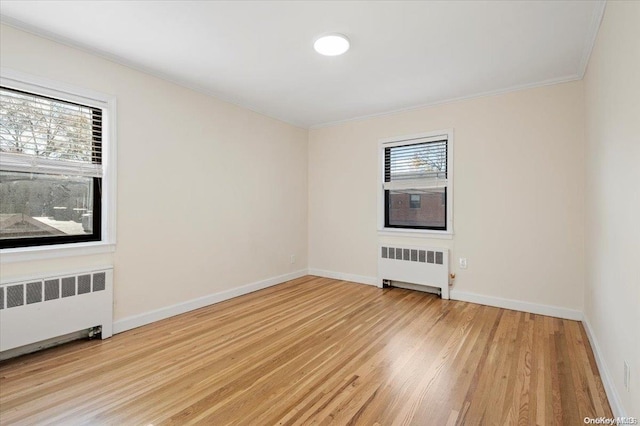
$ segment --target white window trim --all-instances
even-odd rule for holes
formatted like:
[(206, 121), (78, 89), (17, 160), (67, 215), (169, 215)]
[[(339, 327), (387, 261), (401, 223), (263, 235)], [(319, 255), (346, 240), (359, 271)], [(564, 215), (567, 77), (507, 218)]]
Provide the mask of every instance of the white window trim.
[[(446, 129), (438, 131), (380, 139), (378, 145), (378, 177), (377, 181), (378, 187), (377, 195), (378, 213), (378, 236), (423, 238), (452, 239), (454, 234), (453, 227), (453, 175), (453, 146), (454, 140), (453, 129)], [(384, 190), (383, 186), (384, 164), (385, 160), (384, 149), (388, 147), (403, 145), (413, 142), (422, 142), (431, 139), (436, 140), (444, 136), (447, 138), (447, 231), (418, 229), (390, 228), (384, 226)]]
[(103, 109), (103, 137), (107, 141), (106, 148), (102, 153), (103, 176), (102, 183), (102, 241), (0, 249), (0, 264), (66, 257), (114, 252), (116, 241), (116, 189), (117, 185), (116, 168), (117, 151), (116, 130), (116, 96), (98, 92), (61, 82), (2, 67), (0, 71), (0, 84), (3, 86), (74, 102)]

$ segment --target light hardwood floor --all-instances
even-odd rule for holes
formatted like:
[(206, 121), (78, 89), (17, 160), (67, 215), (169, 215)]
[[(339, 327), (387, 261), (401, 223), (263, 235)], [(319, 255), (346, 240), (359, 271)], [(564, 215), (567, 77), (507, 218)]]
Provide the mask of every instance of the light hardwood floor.
[(214, 425), (329, 424), (501, 425), (505, 424), (582, 425), (584, 417), (612, 416), (585, 332), (580, 323), (462, 302), (441, 300), (433, 295), (400, 289), (385, 289), (315, 277), (306, 277), (114, 336), (108, 340), (78, 342), (0, 363), (0, 424), (84, 424), (149, 425), (202, 423)]

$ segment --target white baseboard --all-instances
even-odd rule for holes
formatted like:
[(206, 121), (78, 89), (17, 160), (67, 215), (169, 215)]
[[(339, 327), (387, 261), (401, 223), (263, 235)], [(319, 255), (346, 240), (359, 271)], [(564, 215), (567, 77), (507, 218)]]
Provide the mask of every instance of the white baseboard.
[(614, 417), (627, 417), (620, 398), (616, 389), (611, 375), (604, 361), (600, 347), (587, 316), (584, 314), (582, 321), (592, 349), (600, 375), (602, 379), (606, 394), (612, 409)]
[[(549, 305), (545, 305), (515, 300), (483, 295), (451, 289), (450, 294), (450, 298), (456, 300), (491, 306), (520, 311), (543, 315), (579, 321), (583, 318), (581, 311)], [(339, 272), (310, 268), (307, 274), (312, 275), (341, 280), (370, 285), (377, 286), (377, 277), (372, 277)]]
[(275, 285), (307, 275), (307, 270), (300, 270), (294, 272), (274, 277), (242, 286), (173, 305), (118, 320), (113, 323), (113, 334), (119, 333), (164, 319), (227, 300)]
[(549, 316), (578, 321), (582, 320), (583, 316), (581, 311), (556, 306), (539, 304), (515, 300), (483, 295), (451, 289), (450, 294), (450, 298), (456, 300), (491, 306), (507, 309)]
[(373, 277), (357, 275), (331, 271), (310, 268), (307, 274), (311, 275), (334, 279), (348, 281), (363, 284), (377, 286), (377, 277)]

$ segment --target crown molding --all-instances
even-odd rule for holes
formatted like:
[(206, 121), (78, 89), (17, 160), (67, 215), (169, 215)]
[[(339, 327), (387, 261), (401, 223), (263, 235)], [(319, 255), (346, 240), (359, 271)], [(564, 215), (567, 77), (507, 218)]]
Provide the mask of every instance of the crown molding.
[(266, 117), (282, 122), (289, 125), (307, 130), (308, 126), (301, 123), (268, 114), (249, 104), (243, 104), (224, 95), (217, 92), (192, 83), (185, 80), (144, 66), (80, 42), (37, 27), (16, 19), (0, 14), (0, 23), (11, 27), (66, 46), (80, 50), (117, 64), (185, 88), (214, 98), (237, 107), (245, 109)]
[(358, 116), (345, 119), (309, 125), (299, 122), (268, 114), (250, 104), (245, 104), (210, 89), (192, 83), (178, 77), (166, 74), (141, 65), (85, 44), (34, 26), (4, 15), (0, 15), (0, 22), (9, 26), (100, 57), (104, 59), (191, 90), (217, 99), (230, 104), (301, 129), (312, 130), (340, 125), (352, 122), (393, 115), (477, 98), (493, 96), (556, 84), (560, 84), (583, 79), (597, 36), (606, 6), (606, 0), (600, 0), (592, 13), (588, 36), (585, 42), (580, 62), (576, 74), (489, 91), (481, 92), (465, 96), (449, 98), (392, 110)]
[(597, 37), (606, 7), (607, 0), (598, 1), (598, 6), (594, 9), (589, 27), (589, 33), (584, 45), (578, 73), (581, 79), (584, 78), (588, 65)]
[(482, 92), (466, 96), (451, 98), (394, 110), (360, 116), (343, 120), (334, 121), (310, 126), (309, 129), (312, 130), (340, 125), (356, 121), (360, 121), (402, 113), (453, 103), (474, 99), (499, 95), (530, 89), (582, 80), (581, 74), (575, 74), (567, 76), (530, 83), (512, 86), (507, 88), (490, 91)]

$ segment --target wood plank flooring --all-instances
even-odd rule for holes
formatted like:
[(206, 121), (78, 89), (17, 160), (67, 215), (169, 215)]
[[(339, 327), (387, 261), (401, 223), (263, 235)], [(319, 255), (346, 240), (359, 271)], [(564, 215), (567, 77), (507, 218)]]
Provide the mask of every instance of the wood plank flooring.
[(401, 289), (385, 289), (309, 276), (117, 335), (105, 341), (81, 341), (0, 363), (0, 424), (46, 424), (181, 425), (185, 424), (236, 425), (352, 424), (365, 425), (501, 425), (506, 424), (581, 425), (584, 417), (612, 416), (591, 350), (581, 323), (462, 302), (442, 300), (433, 295)]

